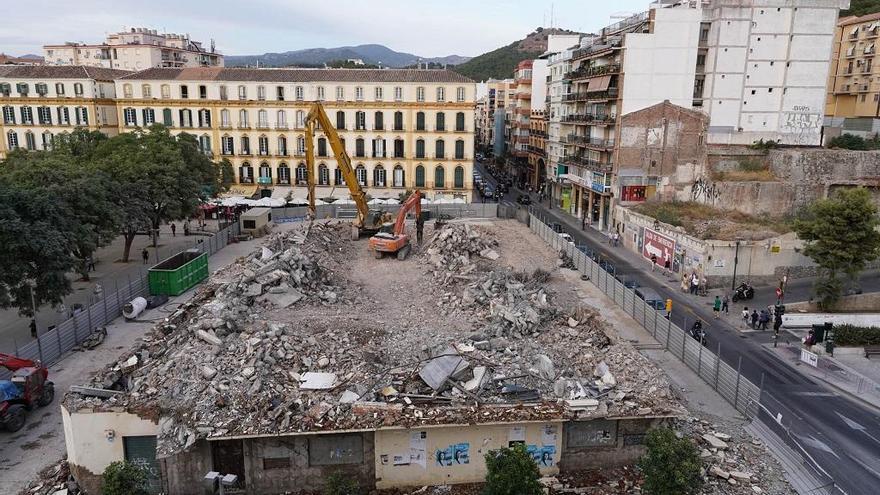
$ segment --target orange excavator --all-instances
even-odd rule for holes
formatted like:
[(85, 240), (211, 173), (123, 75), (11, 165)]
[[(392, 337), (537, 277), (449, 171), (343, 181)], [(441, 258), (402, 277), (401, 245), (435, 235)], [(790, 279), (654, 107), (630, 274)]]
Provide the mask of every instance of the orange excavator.
[(391, 254), (396, 253), (398, 260), (404, 260), (408, 255), (412, 248), (410, 237), (405, 231), (405, 222), (407, 214), (410, 210), (415, 209), (415, 217), (418, 221), (421, 215), (421, 192), (417, 189), (410, 196), (401, 206), (397, 216), (396, 221), (392, 224), (388, 223), (383, 225), (379, 232), (369, 239), (369, 248), (374, 251), (374, 256), (378, 259), (383, 257), (386, 253)]
[(12, 380), (0, 380), (0, 429), (5, 429), (12, 432), (18, 431), (24, 426), (27, 412), (38, 406), (42, 407), (51, 403), (54, 397), (54, 384), (48, 380), (48, 369), (37, 362), (6, 354), (0, 353), (0, 367), (4, 367), (13, 372)]

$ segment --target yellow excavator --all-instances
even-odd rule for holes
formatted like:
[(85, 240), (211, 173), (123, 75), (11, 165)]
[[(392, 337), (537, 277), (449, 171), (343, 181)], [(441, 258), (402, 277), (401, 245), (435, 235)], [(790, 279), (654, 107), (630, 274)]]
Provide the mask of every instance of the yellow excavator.
[(378, 232), (384, 223), (391, 219), (387, 213), (380, 210), (371, 210), (367, 203), (366, 196), (358, 180), (350, 159), (335, 128), (327, 115), (320, 102), (314, 101), (311, 106), (304, 123), (306, 131), (305, 138), (307, 175), (309, 203), (309, 214), (312, 219), (316, 217), (315, 196), (315, 187), (316, 183), (314, 142), (315, 134), (318, 129), (322, 130), (328, 141), (336, 159), (339, 169), (358, 211), (358, 216), (352, 226), (351, 239), (356, 240), (363, 235), (372, 235)]

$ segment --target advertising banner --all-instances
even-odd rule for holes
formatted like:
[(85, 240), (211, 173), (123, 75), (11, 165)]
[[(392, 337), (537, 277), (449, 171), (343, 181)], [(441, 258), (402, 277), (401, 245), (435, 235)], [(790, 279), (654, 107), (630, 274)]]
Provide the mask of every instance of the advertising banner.
[(656, 256), (658, 265), (663, 267), (667, 259), (672, 264), (675, 251), (675, 241), (668, 237), (645, 227), (644, 232), (644, 240), (642, 253), (645, 258), (650, 259), (652, 255)]

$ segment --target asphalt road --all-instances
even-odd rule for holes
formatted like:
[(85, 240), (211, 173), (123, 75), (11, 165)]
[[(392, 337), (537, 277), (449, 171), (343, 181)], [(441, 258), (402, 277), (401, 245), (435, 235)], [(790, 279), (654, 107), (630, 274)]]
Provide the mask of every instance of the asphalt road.
[[(804, 452), (834, 480), (836, 492), (851, 495), (875, 495), (880, 493), (880, 417), (878, 411), (839, 395), (800, 373), (761, 346), (772, 341), (772, 332), (744, 334), (725, 321), (712, 319), (711, 299), (692, 296), (670, 286), (661, 278), (650, 273), (648, 262), (642, 262), (635, 254), (608, 246), (606, 236), (588, 227), (584, 231), (571, 217), (540, 203), (532, 203), (535, 213), (560, 223), (578, 244), (587, 244), (602, 257), (614, 263), (616, 273), (624, 278), (636, 278), (644, 286), (656, 290), (662, 297), (673, 299), (673, 322), (687, 330), (697, 317), (707, 322), (708, 348), (716, 351), (720, 343), (722, 359), (736, 369), (741, 364), (742, 374), (754, 384), (763, 384), (761, 420), (772, 428), (798, 452)], [(811, 281), (792, 281), (787, 289), (787, 300), (791, 301), (800, 296), (807, 300)], [(773, 286), (756, 289), (755, 306), (774, 304), (776, 298)], [(880, 286), (878, 277), (864, 276), (862, 282), (866, 291)], [(501, 203), (512, 204), (521, 191), (512, 188)], [(491, 184), (494, 180), (480, 163), (474, 167)], [(791, 437), (796, 438), (803, 451), (795, 444)], [(781, 426), (776, 420), (781, 413)], [(791, 436), (784, 432), (786, 426)]]

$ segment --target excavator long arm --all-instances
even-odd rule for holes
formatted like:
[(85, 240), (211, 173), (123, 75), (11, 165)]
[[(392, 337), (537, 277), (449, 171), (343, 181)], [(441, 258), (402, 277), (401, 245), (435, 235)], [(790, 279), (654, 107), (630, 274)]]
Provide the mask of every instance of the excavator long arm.
[(358, 225), (362, 226), (369, 213), (366, 196), (357, 179), (356, 173), (351, 164), (351, 160), (346, 151), (339, 136), (323, 108), (319, 102), (314, 102), (311, 107), (306, 117), (305, 124), (307, 132), (306, 137), (306, 148), (307, 172), (309, 176), (309, 202), (310, 213), (314, 214), (315, 209), (314, 198), (315, 181), (314, 176), (314, 149), (313, 140), (316, 126), (320, 126), (327, 138), (332, 149), (343, 178), (349, 189), (351, 197), (355, 203), (358, 210)]
[(395, 223), (393, 232), (396, 237), (403, 233), (406, 216), (411, 209), (415, 208), (415, 218), (418, 219), (421, 214), (421, 194), (419, 190), (415, 190), (405, 202), (401, 206)]
[(20, 358), (8, 354), (0, 353), (0, 367), (4, 367), (13, 372), (19, 369), (39, 366), (32, 360)]

